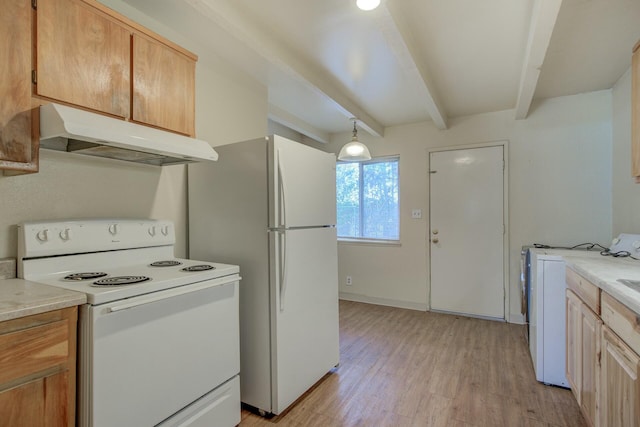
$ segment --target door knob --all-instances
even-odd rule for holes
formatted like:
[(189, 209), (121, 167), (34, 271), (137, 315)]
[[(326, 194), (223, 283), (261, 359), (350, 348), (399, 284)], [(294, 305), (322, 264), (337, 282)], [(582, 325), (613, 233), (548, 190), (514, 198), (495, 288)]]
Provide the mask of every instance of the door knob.
[(433, 242), (431, 243), (437, 244), (439, 241), (440, 240), (436, 237), (434, 237), (431, 241)]
[(437, 235), (439, 233), (438, 229), (433, 229), (432, 232), (432, 234)]

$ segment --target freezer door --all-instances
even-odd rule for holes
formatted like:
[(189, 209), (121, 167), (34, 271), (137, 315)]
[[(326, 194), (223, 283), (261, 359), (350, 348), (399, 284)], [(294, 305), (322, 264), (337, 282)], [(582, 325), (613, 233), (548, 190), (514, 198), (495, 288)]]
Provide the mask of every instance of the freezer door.
[(338, 317), (338, 289), (336, 228), (321, 228), (290, 230), (270, 233), (275, 262), (272, 279), (272, 412), (278, 414), (283, 411), (339, 362)]
[(284, 228), (327, 225), (334, 225), (336, 221), (336, 193), (335, 170), (335, 155), (324, 152), (278, 136), (274, 135), (269, 147), (269, 165), (270, 203), (269, 224), (271, 228)]

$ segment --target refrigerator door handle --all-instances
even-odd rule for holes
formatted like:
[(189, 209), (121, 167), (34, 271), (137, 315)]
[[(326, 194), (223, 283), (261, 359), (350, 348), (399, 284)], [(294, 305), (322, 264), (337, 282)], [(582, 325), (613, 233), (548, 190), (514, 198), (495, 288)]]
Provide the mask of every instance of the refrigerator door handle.
[(282, 251), (281, 260), (280, 283), (280, 301), (279, 308), (282, 313), (284, 310), (284, 304), (287, 285), (287, 230), (280, 230), (281, 245), (280, 246)]
[(277, 158), (278, 178), (279, 186), (278, 184), (279, 192), (279, 227), (287, 228), (286, 211), (286, 202), (285, 198), (287, 193), (285, 179), (282, 165), (281, 160), (280, 150), (278, 148), (277, 153)]

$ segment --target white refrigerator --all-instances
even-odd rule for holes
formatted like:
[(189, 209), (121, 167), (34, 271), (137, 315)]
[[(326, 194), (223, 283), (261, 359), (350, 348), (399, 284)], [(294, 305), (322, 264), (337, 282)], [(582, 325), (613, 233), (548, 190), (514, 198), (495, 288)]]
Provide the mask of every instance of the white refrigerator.
[(265, 138), (216, 147), (219, 154), (219, 162), (190, 164), (188, 168), (189, 226), (189, 258), (239, 264), (242, 281), (240, 287), (241, 401), (265, 413), (280, 414), (339, 362), (337, 248), (336, 227), (335, 156), (275, 135)]

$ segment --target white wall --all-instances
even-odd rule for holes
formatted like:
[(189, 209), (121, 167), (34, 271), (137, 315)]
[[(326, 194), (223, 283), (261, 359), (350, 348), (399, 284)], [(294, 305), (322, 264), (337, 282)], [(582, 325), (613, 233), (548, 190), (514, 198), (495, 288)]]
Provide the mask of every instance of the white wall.
[[(448, 130), (440, 131), (430, 122), (387, 128), (384, 138), (374, 138), (363, 132), (359, 134), (360, 140), (368, 145), (373, 156), (400, 154), (401, 247), (345, 243), (339, 243), (339, 273), (341, 294), (348, 298), (412, 308), (425, 308), (428, 304), (428, 248), (426, 238), (429, 224), (427, 149), (433, 147), (448, 147), (508, 139), (509, 143), (510, 297), (508, 320), (521, 321), (519, 301), (519, 256), (521, 245), (536, 243), (573, 245), (587, 241), (607, 243), (611, 233), (611, 91), (601, 91), (587, 94), (545, 100), (534, 105), (527, 120), (516, 121), (512, 110), (452, 119)], [(350, 137), (347, 133), (334, 137), (326, 149), (336, 153)], [(423, 209), (423, 218), (419, 220), (410, 219), (413, 208)], [(347, 288), (343, 282), (346, 275), (352, 275), (353, 285)], [(477, 241), (479, 251), (483, 245)]]
[[(183, 166), (158, 167), (131, 164), (111, 160), (45, 150), (41, 150), (40, 173), (18, 176), (0, 176), (0, 258), (16, 256), (17, 235), (15, 224), (23, 221), (51, 219), (104, 217), (143, 218), (158, 218), (174, 220), (178, 232), (183, 235), (186, 218), (186, 201), (184, 191), (185, 176)], [(182, 254), (185, 250), (184, 235), (178, 241), (177, 250)]]
[(613, 163), (612, 174), (613, 186), (612, 190), (613, 198), (612, 208), (613, 212), (613, 230), (612, 237), (622, 233), (640, 233), (640, 184), (636, 184), (631, 174), (631, 70), (629, 69), (619, 80), (613, 88)]
[[(26, 176), (0, 176), (0, 258), (16, 256), (17, 238), (15, 224), (27, 220), (105, 217), (152, 218), (172, 220), (175, 224), (177, 237), (176, 250), (178, 256), (187, 256), (187, 187), (186, 166), (157, 167), (133, 164), (119, 161), (41, 150), (40, 173)], [(184, 39), (174, 32), (152, 20), (118, 0), (109, 0), (104, 3), (171, 40), (188, 48), (200, 56), (196, 71), (196, 135), (214, 146), (265, 135), (267, 131), (267, 89), (244, 74), (209, 56), (195, 43)]]

